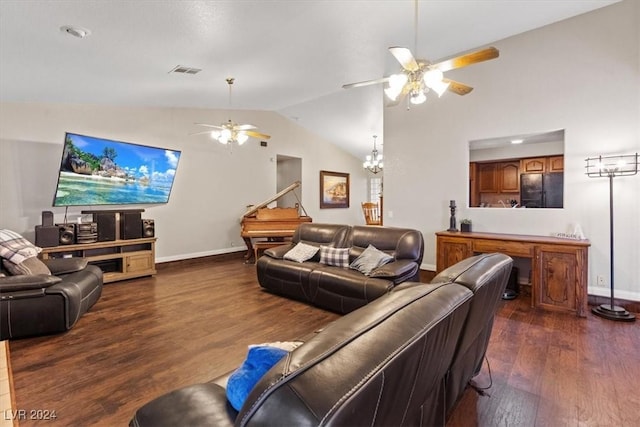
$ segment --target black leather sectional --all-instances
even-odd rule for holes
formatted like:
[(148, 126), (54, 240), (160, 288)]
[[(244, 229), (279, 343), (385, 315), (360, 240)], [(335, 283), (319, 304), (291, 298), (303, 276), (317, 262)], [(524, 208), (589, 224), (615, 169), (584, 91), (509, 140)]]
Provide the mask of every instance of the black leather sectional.
[(442, 272), (429, 284), (410, 282), (401, 284), (379, 298), (327, 325), (273, 366), (251, 390), (243, 406), (237, 411), (226, 401), (226, 376), (206, 383), (185, 387), (159, 397), (137, 410), (129, 424), (134, 427), (193, 426), (395, 426), (442, 426), (472, 377), (479, 373), (489, 341), (494, 317), (511, 270), (512, 259), (502, 254), (485, 254), (466, 259)]

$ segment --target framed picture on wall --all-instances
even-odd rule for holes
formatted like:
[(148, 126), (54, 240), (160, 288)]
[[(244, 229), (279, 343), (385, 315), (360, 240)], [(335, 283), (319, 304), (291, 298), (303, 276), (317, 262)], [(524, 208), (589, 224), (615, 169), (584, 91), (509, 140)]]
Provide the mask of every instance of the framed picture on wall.
[(349, 174), (347, 173), (332, 172), (328, 171), (320, 171), (320, 208), (349, 208)]

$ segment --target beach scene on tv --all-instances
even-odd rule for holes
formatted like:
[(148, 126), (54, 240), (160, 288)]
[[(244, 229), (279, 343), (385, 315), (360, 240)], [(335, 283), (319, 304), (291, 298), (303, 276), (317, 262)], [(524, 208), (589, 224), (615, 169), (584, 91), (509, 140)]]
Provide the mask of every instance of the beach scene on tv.
[(88, 206), (95, 205), (167, 203), (169, 198), (181, 152), (177, 151), (75, 134), (67, 133), (61, 162), (57, 188), (53, 206)]

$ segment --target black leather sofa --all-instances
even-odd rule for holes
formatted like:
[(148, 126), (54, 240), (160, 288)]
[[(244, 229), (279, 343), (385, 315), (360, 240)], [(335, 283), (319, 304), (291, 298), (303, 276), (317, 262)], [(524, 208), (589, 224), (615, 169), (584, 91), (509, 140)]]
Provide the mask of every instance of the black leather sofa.
[(49, 334), (67, 331), (73, 327), (81, 316), (95, 304), (101, 296), (103, 284), (103, 274), (99, 267), (88, 265), (85, 258), (62, 258), (43, 261), (53, 275), (19, 275), (0, 278), (0, 339), (2, 340)]
[(445, 425), (446, 416), (459, 398), (472, 377), (478, 373), (486, 351), (495, 314), (511, 270), (512, 259), (502, 254), (486, 254), (470, 258), (449, 268), (436, 277), (432, 284), (404, 283), (372, 302), (327, 325), (282, 359), (266, 373), (251, 391), (240, 411), (234, 410), (226, 399), (226, 383), (228, 376), (173, 391), (150, 402), (137, 410), (129, 425), (134, 427), (191, 426), (354, 426)]
[[(294, 233), (291, 243), (266, 250), (256, 263), (258, 282), (264, 288), (274, 293), (310, 303), (338, 313), (348, 313), (376, 299), (390, 291), (395, 286), (406, 281), (419, 281), (419, 268), (423, 258), (424, 244), (422, 234), (417, 230), (402, 228), (311, 223), (302, 223)], [(349, 248), (349, 262), (355, 259), (370, 245), (394, 257), (393, 261), (378, 268), (368, 276), (357, 270), (332, 266), (320, 263), (318, 253), (309, 261), (301, 263), (283, 259), (284, 255), (299, 242), (318, 247), (322, 245), (338, 248)]]

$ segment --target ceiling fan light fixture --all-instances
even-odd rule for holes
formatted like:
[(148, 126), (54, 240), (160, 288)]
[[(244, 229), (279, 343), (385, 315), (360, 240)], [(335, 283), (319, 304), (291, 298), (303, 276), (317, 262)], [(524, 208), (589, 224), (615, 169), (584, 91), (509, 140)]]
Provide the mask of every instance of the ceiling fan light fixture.
[(438, 95), (438, 97), (441, 97), (448, 89), (450, 85), (450, 82), (447, 82), (441, 81), (436, 83), (430, 88), (433, 89)]
[(388, 98), (392, 101), (396, 101), (401, 91), (401, 89), (399, 90), (397, 90), (391, 87), (389, 87), (385, 89), (384, 92)]
[(440, 98), (446, 91), (449, 88), (450, 82), (444, 82), (443, 79), (444, 77), (442, 71), (435, 69), (431, 69), (424, 73), (423, 79), (426, 86), (435, 91)]
[(248, 140), (249, 136), (244, 132), (238, 132), (236, 136), (236, 139), (239, 145), (241, 145), (245, 143)]
[(411, 104), (416, 105), (423, 104), (426, 100), (426, 96), (424, 92), (422, 91), (413, 91), (410, 96), (410, 100)]
[(408, 80), (408, 76), (406, 74), (402, 73), (397, 73), (399, 74), (394, 74), (389, 77), (389, 87), (400, 92)]
[(398, 74), (394, 74), (390, 76), (388, 82), (389, 86), (384, 91), (387, 97), (392, 101), (396, 101), (398, 97), (401, 93), (404, 87), (408, 80), (408, 76), (403, 73)]
[(444, 77), (442, 71), (441, 71), (437, 69), (430, 69), (424, 73), (424, 77), (423, 78), (426, 85), (431, 88), (435, 85), (442, 81), (443, 77)]

